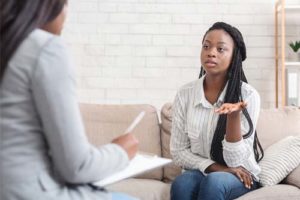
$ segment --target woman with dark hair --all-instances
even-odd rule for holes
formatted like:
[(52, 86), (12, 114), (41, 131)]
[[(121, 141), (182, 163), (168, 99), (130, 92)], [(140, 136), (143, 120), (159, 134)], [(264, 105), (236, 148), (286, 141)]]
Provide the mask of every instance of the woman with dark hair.
[(183, 173), (174, 180), (171, 187), (171, 200), (191, 200), (234, 199), (259, 187), (258, 176), (260, 169), (257, 163), (263, 156), (263, 152), (257, 137), (255, 129), (260, 109), (260, 97), (256, 90), (248, 84), (241, 64), (246, 58), (246, 49), (242, 35), (239, 30), (232, 26), (223, 22), (216, 22), (205, 34), (202, 42), (201, 61), (202, 66), (199, 79), (183, 86), (177, 93), (173, 106), (173, 117), (171, 142), (170, 146), (172, 155), (175, 162), (184, 169)]
[(128, 166), (129, 160), (136, 154), (138, 147), (138, 140), (130, 133), (121, 136), (115, 139), (109, 144), (96, 148), (88, 143), (82, 122), (75, 93), (74, 76), (72, 72), (72, 65), (67, 54), (65, 45), (59, 37), (64, 23), (67, 10), (67, 0), (0, 0), (0, 34), (0, 118), (0, 180), (1, 184), (0, 195), (1, 200), (11, 200), (20, 199), (24, 200), (39, 199), (71, 200), (112, 199), (128, 200), (133, 198), (121, 193), (111, 193), (102, 188), (90, 184)]

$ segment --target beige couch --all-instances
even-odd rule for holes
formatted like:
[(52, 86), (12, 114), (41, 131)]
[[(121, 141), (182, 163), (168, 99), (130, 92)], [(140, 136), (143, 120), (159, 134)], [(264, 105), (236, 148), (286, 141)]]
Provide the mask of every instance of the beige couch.
[[(167, 103), (163, 107), (161, 111), (161, 123), (159, 123), (159, 117), (156, 109), (150, 105), (101, 105), (81, 104), (80, 106), (88, 137), (91, 142), (96, 145), (100, 145), (108, 142), (123, 132), (139, 112), (143, 110), (147, 113), (142, 121), (133, 132), (140, 141), (140, 150), (146, 152), (152, 153), (161, 156), (170, 158), (169, 148), (169, 144), (171, 124), (171, 117), (172, 113), (171, 104)], [(170, 189), (170, 182), (180, 173), (180, 169), (172, 164), (162, 169), (157, 169), (148, 173), (135, 178), (131, 178), (109, 186), (108, 189), (127, 193), (137, 197), (143, 200), (168, 200), (170, 197), (169, 193)], [(266, 148), (283, 137), (290, 135), (296, 135), (300, 133), (300, 109), (285, 108), (280, 110), (272, 109), (261, 111), (257, 129), (263, 147)], [(281, 200), (300, 200), (300, 165), (281, 184), (269, 187), (264, 187), (240, 197), (239, 200), (260, 200), (264, 199)]]

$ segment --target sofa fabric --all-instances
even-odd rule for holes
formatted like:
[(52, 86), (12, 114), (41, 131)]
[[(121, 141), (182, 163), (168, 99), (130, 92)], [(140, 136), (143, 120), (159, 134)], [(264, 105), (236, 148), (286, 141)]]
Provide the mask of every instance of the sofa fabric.
[(283, 182), (290, 185), (293, 185), (299, 188), (300, 190), (300, 165), (290, 173)]
[[(80, 104), (80, 108), (85, 126), (86, 131), (89, 141), (96, 146), (98, 146), (110, 142), (114, 138), (123, 133), (141, 111), (145, 111), (146, 113), (144, 117), (140, 123), (135, 128), (132, 133), (136, 136), (139, 141), (139, 150), (160, 156), (161, 156), (161, 146), (160, 133), (159, 122), (157, 113), (156, 109), (152, 106), (148, 105), (102, 105)], [(147, 178), (151, 179), (162, 180), (163, 173), (162, 169), (157, 169), (139, 176), (139, 178)]]
[(264, 149), (265, 149), (276, 142), (288, 136), (295, 136), (300, 134), (300, 110), (294, 107), (287, 107), (280, 109), (263, 109), (260, 111), (259, 118), (256, 129), (258, 134), (258, 137)]
[[(97, 146), (109, 142), (115, 137), (123, 133), (135, 117), (143, 110), (147, 113), (138, 126), (132, 131), (140, 141), (140, 150), (160, 156), (171, 158), (169, 150), (169, 143), (171, 134), (172, 112), (172, 103), (166, 103), (161, 110), (161, 124), (159, 124), (157, 111), (152, 105), (97, 105), (81, 104), (80, 107), (86, 130), (90, 142)], [(131, 178), (108, 186), (108, 190), (127, 193), (142, 200), (170, 200), (170, 183), (175, 177), (181, 173), (181, 169), (173, 164), (165, 167), (162, 169), (157, 169), (135, 178)], [(257, 129), (258, 136), (264, 149), (284, 138), (291, 135), (295, 136), (300, 134), (300, 109), (292, 108), (286, 108), (282, 109), (262, 109), (258, 121)], [(300, 165), (295, 169), (279, 184), (267, 187), (263, 187), (238, 198), (238, 200), (296, 200), (300, 200)]]
[(132, 178), (117, 183), (109, 186), (106, 188), (110, 191), (113, 191), (126, 193), (131, 195), (137, 197), (142, 200), (169, 200), (170, 198), (170, 185), (160, 181), (147, 179), (138, 179)]
[[(171, 135), (172, 117), (172, 103), (168, 103), (162, 108), (161, 113), (161, 122), (162, 120), (161, 129), (161, 133), (162, 151), (162, 155), (163, 157), (172, 159), (172, 157), (170, 153), (170, 139)], [(163, 180), (166, 182), (172, 182), (175, 178), (177, 175), (181, 173), (181, 168), (172, 163), (173, 164), (168, 165), (163, 168)]]
[(289, 185), (281, 184), (277, 184), (279, 185), (276, 185), (268, 187), (263, 187), (261, 188), (248, 193), (238, 198), (237, 200), (299, 200), (300, 198), (300, 190), (296, 187)]

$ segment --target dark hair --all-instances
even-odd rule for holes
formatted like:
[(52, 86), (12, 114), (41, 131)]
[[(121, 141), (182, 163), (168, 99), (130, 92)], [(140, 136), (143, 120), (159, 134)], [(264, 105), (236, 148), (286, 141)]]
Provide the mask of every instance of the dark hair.
[(3, 77), (9, 61), (19, 46), (23, 41), (34, 29), (39, 28), (50, 22), (57, 17), (62, 10), (64, 5), (67, 3), (67, 0), (0, 0), (0, 12), (1, 10), (0, 19), (0, 72), (0, 83)]
[[(202, 44), (207, 33), (213, 30), (223, 30), (230, 35), (234, 42), (234, 49), (232, 58), (230, 66), (229, 65), (227, 76), (228, 84), (224, 100), (224, 103), (235, 103), (243, 101), (241, 90), (242, 82), (248, 83), (242, 67), (242, 63), (246, 58), (246, 47), (241, 32), (236, 28), (230, 25), (223, 22), (217, 22), (204, 34)], [(218, 163), (226, 165), (223, 155), (223, 150), (222, 141), (224, 138), (226, 131), (226, 127), (227, 115), (220, 115), (214, 135), (212, 141), (210, 154), (212, 159)], [(254, 141), (253, 148), (256, 161), (262, 160), (264, 154), (263, 150), (258, 139), (256, 129), (254, 132)], [(246, 118), (249, 125), (249, 130), (247, 134), (243, 135), (244, 140), (245, 139), (251, 136), (253, 132), (253, 124), (248, 112), (246, 108), (242, 110), (242, 112)], [(205, 74), (203, 67), (201, 67), (199, 78)]]

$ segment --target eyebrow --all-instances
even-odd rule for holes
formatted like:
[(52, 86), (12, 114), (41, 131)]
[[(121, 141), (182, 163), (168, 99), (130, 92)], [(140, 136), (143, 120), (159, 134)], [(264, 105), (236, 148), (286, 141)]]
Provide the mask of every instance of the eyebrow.
[[(224, 42), (219, 42), (216, 44), (226, 44), (224, 45), (228, 44)], [(204, 40), (204, 42), (212, 43), (211, 42), (210, 40)]]

